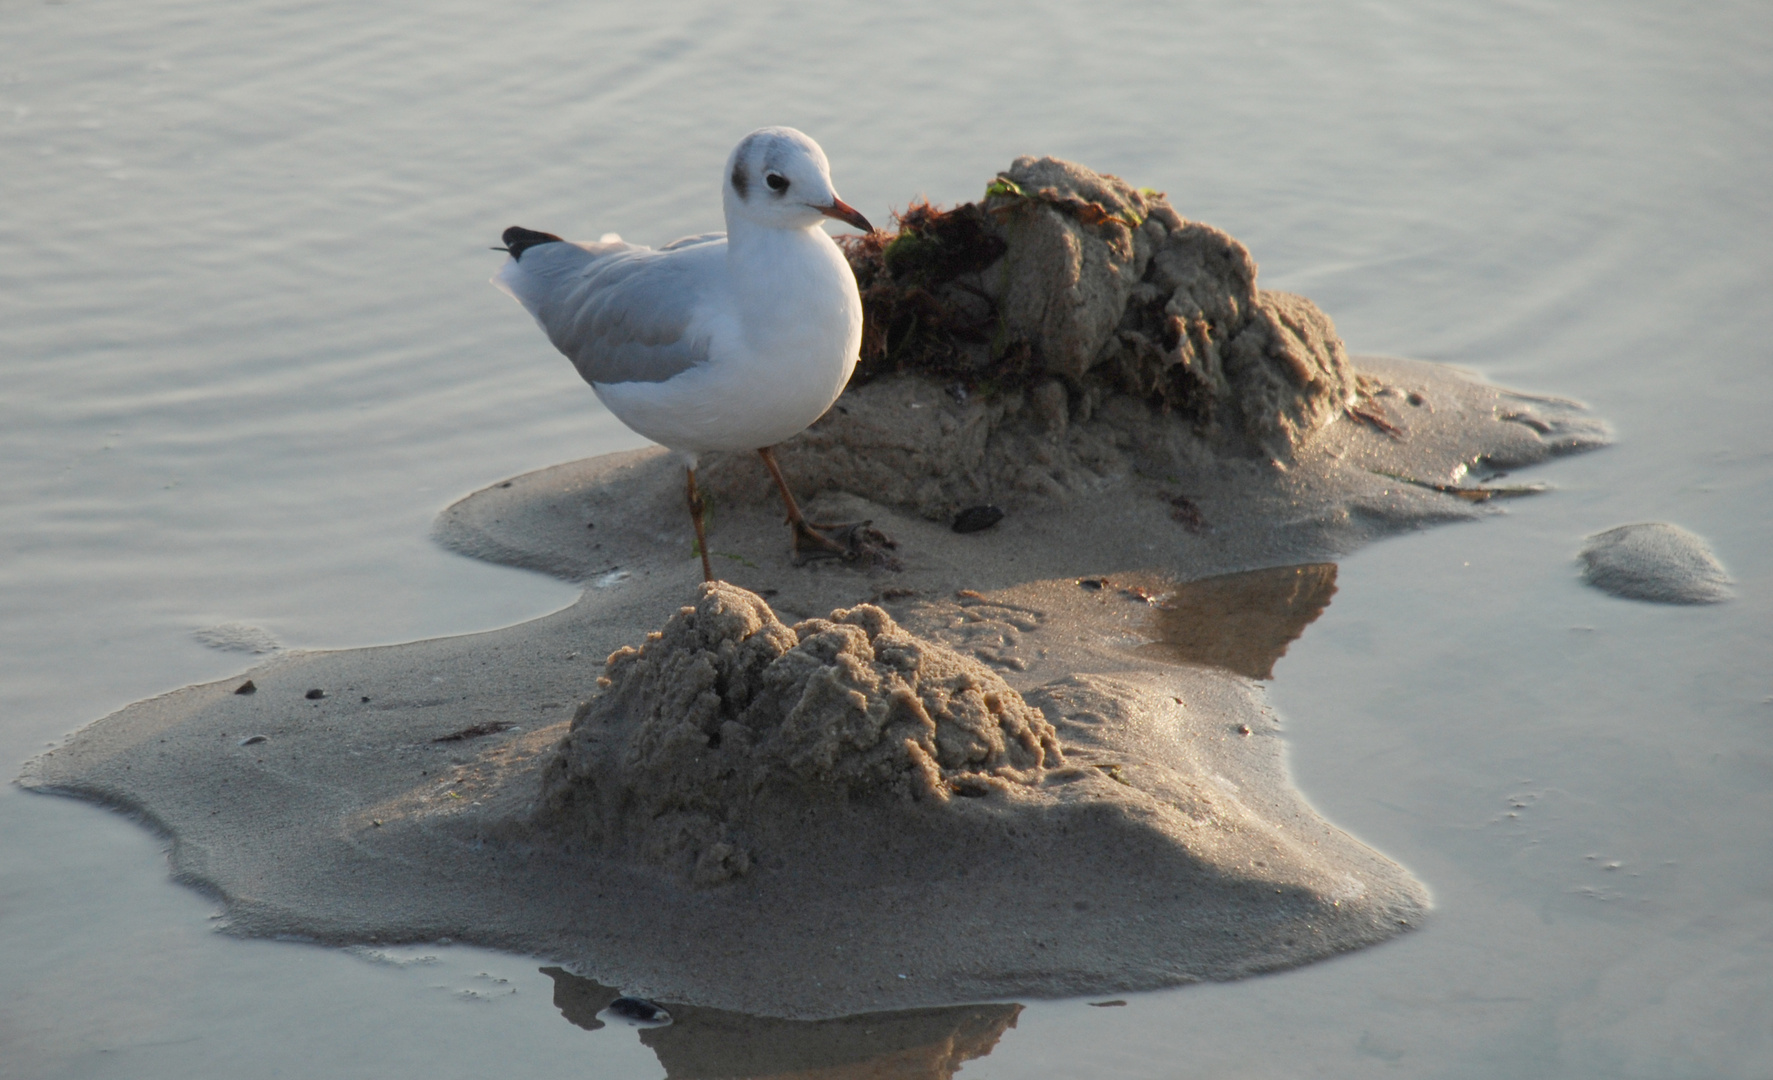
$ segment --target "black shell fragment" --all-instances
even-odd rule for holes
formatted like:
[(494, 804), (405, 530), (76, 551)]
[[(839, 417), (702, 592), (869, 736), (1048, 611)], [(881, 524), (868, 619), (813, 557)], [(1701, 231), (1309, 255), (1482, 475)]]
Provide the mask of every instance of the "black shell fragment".
[(963, 534), (981, 531), (995, 525), (1005, 516), (1004, 511), (993, 505), (985, 504), (968, 507), (957, 514), (952, 527), (954, 532)]

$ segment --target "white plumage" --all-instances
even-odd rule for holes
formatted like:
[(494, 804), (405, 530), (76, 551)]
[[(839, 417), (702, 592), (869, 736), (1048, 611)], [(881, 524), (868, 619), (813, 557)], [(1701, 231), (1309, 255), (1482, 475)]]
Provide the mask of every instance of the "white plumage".
[[(854, 276), (840, 250), (819, 225), (828, 216), (870, 231), (867, 220), (837, 197), (824, 153), (812, 139), (790, 128), (764, 128), (745, 136), (729, 156), (721, 185), (727, 231), (688, 238), (656, 250), (607, 237), (596, 243), (570, 243), (550, 234), (513, 227), (503, 237), (511, 257), (492, 280), (523, 305), (616, 417), (636, 432), (675, 451), (685, 463), (698, 538), (702, 528), (693, 475), (700, 453), (758, 450), (780, 485), (798, 545), (836, 546), (806, 526), (767, 449), (805, 429), (827, 410), (844, 388), (857, 361), (863, 317)], [(712, 578), (702, 543), (705, 576)]]

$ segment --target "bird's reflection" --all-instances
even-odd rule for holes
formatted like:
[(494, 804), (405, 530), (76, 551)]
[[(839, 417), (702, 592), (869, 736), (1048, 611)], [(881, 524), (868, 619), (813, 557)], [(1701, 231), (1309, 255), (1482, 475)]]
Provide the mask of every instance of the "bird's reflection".
[[(836, 1080), (950, 1080), (964, 1062), (989, 1055), (1005, 1030), (1015, 1026), (1021, 1004), (985, 1004), (871, 1013), (818, 1021), (781, 1020), (703, 1007), (665, 1003), (674, 1021), (670, 1025), (640, 1029), (639, 1039), (655, 1052), (669, 1080), (738, 1080), (761, 1077)], [(618, 991), (554, 966), (540, 969), (554, 980), (554, 1004), (569, 1022), (591, 1031), (606, 1026), (600, 1015), (618, 996)]]
[(1286, 650), (1327, 607), (1336, 590), (1337, 566), (1332, 563), (1315, 563), (1228, 574), (1169, 586), (1154, 601), (1148, 634), (1153, 640), (1138, 651), (1164, 660), (1223, 668), (1254, 679), (1272, 679), (1274, 665)]

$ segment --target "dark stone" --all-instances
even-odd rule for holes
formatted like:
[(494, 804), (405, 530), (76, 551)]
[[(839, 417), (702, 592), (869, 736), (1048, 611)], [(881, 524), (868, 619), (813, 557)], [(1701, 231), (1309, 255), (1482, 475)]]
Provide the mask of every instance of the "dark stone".
[(996, 506), (986, 504), (968, 507), (957, 514), (952, 527), (956, 533), (973, 533), (992, 527), (1004, 518), (1004, 511)]

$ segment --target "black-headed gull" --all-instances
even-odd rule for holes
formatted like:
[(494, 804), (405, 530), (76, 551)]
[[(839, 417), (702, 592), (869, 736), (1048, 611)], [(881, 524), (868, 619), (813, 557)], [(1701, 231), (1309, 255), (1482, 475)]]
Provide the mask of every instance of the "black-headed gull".
[(695, 475), (700, 453), (756, 450), (781, 490), (798, 553), (808, 546), (838, 553), (845, 549), (807, 524), (789, 490), (770, 448), (817, 421), (842, 392), (858, 359), (863, 313), (853, 271), (820, 222), (829, 216), (871, 232), (869, 221), (835, 194), (825, 153), (812, 139), (792, 128), (769, 127), (745, 135), (728, 158), (721, 183), (727, 232), (687, 237), (656, 250), (623, 242), (612, 233), (596, 243), (568, 243), (552, 234), (512, 226), (502, 236), (510, 258), (491, 281), (522, 304), (615, 416), (632, 430), (674, 451), (686, 467), (688, 497), (706, 580), (713, 580)]

